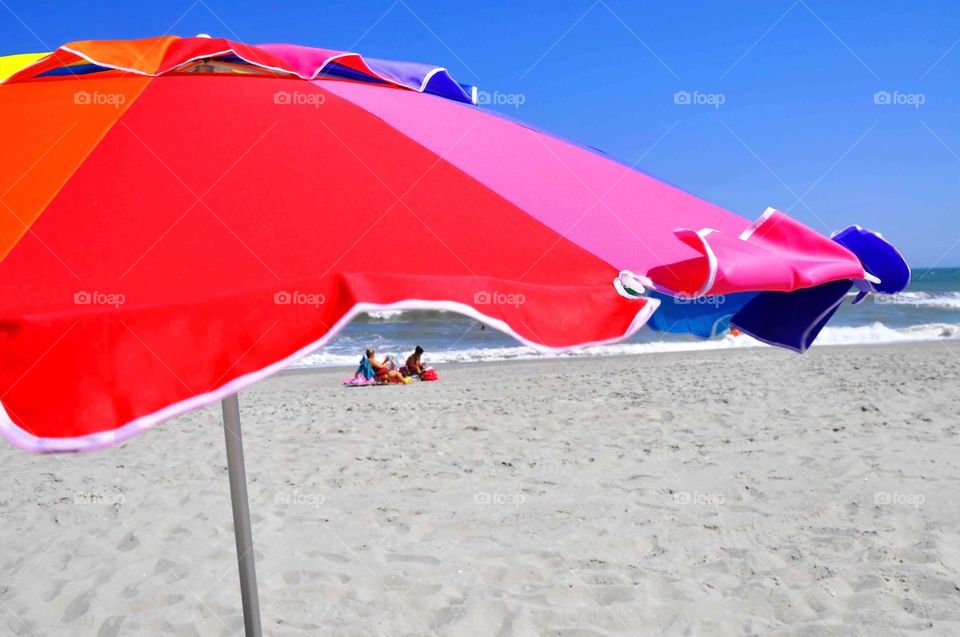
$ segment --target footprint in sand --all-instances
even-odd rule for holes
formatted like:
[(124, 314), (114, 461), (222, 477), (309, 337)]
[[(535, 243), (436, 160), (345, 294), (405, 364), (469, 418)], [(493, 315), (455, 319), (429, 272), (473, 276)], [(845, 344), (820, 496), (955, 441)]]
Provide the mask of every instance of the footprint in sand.
[(86, 613), (89, 610), (90, 602), (94, 595), (94, 593), (91, 589), (75, 597), (68, 605), (65, 610), (61, 620), (62, 623), (70, 623)]
[(133, 532), (130, 532), (119, 542), (116, 548), (122, 552), (127, 552), (135, 548), (140, 545), (140, 541)]
[(51, 601), (57, 597), (61, 594), (68, 580), (54, 580), (51, 589), (43, 596), (43, 600), (47, 602)]
[(154, 575), (167, 575), (166, 579), (167, 583), (183, 580), (188, 574), (188, 570), (183, 566), (175, 562), (162, 558), (156, 562), (154, 570)]
[(120, 629), (123, 623), (124, 618), (120, 616), (112, 616), (105, 620), (96, 634), (96, 637), (117, 637), (120, 633)]

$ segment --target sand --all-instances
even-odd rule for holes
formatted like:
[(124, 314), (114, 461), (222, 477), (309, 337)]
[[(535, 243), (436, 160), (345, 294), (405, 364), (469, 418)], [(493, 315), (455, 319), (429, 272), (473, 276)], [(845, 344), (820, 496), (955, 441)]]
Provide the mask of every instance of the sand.
[[(267, 635), (904, 635), (960, 635), (960, 343), (818, 348), (804, 356), (764, 348), (623, 357), (442, 366), (440, 383), (383, 388), (341, 388), (344, 370), (286, 373), (240, 395), (263, 620)], [(116, 449), (85, 455), (35, 456), (0, 445), (0, 635), (235, 635), (242, 629), (220, 409), (214, 406), (165, 423)]]

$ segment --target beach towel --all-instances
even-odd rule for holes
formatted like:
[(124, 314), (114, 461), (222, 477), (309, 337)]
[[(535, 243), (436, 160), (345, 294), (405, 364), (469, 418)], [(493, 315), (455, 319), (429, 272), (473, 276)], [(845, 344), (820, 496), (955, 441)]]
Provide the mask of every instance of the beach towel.
[(357, 375), (362, 375), (366, 379), (371, 380), (375, 380), (377, 376), (376, 372), (367, 358), (363, 357), (356, 372)]
[(354, 377), (348, 379), (344, 379), (343, 384), (349, 386), (360, 386), (373, 385), (377, 383), (377, 375), (375, 371), (367, 358), (363, 356)]

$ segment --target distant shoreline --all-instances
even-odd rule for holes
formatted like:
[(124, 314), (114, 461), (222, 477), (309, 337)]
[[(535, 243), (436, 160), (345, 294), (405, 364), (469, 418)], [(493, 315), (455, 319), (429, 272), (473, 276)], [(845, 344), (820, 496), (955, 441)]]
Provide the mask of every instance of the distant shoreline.
[[(514, 365), (554, 363), (575, 365), (581, 362), (597, 359), (619, 361), (632, 359), (643, 360), (662, 357), (688, 357), (711, 356), (722, 358), (745, 352), (779, 352), (798, 357), (812, 356), (825, 348), (832, 350), (840, 348), (873, 349), (902, 349), (907, 350), (928, 349), (939, 350), (944, 347), (955, 347), (960, 354), (960, 339), (944, 339), (940, 341), (923, 341), (879, 343), (829, 344), (815, 346), (803, 354), (799, 354), (768, 346), (694, 349), (673, 351), (655, 351), (625, 354), (619, 353), (576, 356), (549, 356), (495, 360), (461, 361), (431, 363), (427, 358), (427, 366), (462, 368), (466, 369), (485, 368), (507, 365)], [(292, 367), (283, 370), (275, 376), (311, 374), (351, 374), (356, 368), (352, 366), (335, 366)], [(358, 351), (357, 357), (358, 363), (363, 353)]]

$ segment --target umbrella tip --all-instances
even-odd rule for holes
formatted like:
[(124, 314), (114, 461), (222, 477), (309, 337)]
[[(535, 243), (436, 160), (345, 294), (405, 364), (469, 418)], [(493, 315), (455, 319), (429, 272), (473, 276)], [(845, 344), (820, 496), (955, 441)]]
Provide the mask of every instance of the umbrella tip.
[(202, 38), (210, 39), (212, 37), (208, 34), (204, 33), (200, 33), (195, 36), (195, 37)]

